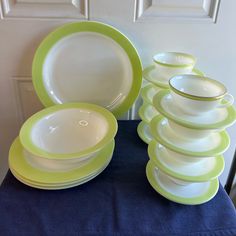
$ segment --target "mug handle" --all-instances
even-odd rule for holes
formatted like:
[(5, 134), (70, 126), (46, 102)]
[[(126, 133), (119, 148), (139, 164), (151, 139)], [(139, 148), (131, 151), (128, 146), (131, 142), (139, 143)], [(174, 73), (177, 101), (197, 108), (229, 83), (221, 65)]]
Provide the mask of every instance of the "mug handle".
[(223, 98), (221, 101), (221, 104), (217, 107), (222, 108), (227, 107), (233, 104), (234, 102), (234, 98), (231, 94), (227, 93)]

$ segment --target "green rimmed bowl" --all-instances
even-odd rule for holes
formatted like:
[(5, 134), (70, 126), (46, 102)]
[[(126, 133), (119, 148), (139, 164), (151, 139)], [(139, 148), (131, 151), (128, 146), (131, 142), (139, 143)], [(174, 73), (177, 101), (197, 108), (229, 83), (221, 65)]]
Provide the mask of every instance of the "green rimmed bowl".
[(226, 131), (216, 132), (213, 133), (207, 137), (193, 141), (192, 139), (186, 140), (188, 139), (183, 139), (169, 127), (168, 123), (168, 119), (165, 118), (161, 115), (157, 115), (150, 123), (150, 128), (152, 136), (161, 144), (166, 147), (173, 151), (186, 155), (198, 157), (211, 157), (216, 156), (221, 154), (227, 150), (230, 144), (230, 140), (229, 136)]
[[(143, 70), (143, 78), (147, 81), (159, 87), (164, 89), (168, 89), (169, 88), (169, 84), (168, 81), (170, 77), (169, 76), (168, 80), (162, 77), (159, 72), (155, 66), (156, 65), (152, 65), (147, 67)], [(204, 73), (199, 70), (195, 68), (194, 67), (190, 74), (195, 74), (197, 75), (204, 76)]]
[(218, 130), (222, 130), (234, 124), (236, 120), (236, 111), (234, 107), (230, 106), (226, 108), (219, 108), (201, 116), (193, 116), (183, 113), (175, 104), (175, 100), (171, 96), (169, 90), (162, 90), (155, 95), (153, 99), (153, 104), (159, 113), (166, 117), (170, 120), (184, 127), (197, 130), (213, 130), (217, 131)]
[(171, 201), (182, 204), (189, 205), (195, 205), (202, 204), (212, 199), (216, 194), (219, 188), (219, 183), (218, 178), (207, 182), (198, 183), (194, 183), (190, 185), (186, 186), (181, 186), (174, 183), (172, 179), (168, 178), (168, 176), (160, 171), (161, 170), (156, 169), (152, 162), (149, 161), (146, 167), (146, 172), (147, 178), (151, 186), (155, 190), (164, 197)]
[(177, 52), (162, 52), (153, 56), (153, 60), (155, 64), (155, 66), (160, 75), (168, 81), (169, 79), (170, 78), (176, 75), (181, 74), (187, 74), (191, 73), (191, 72), (194, 67), (196, 63), (196, 58), (193, 56), (189, 54)]
[(62, 160), (79, 159), (83, 160), (94, 155), (106, 145), (115, 137), (117, 130), (117, 121), (113, 114), (104, 108), (93, 104), (83, 103), (69, 103), (67, 104), (56, 105), (45, 109), (31, 116), (23, 125), (20, 131), (20, 140), (25, 150), (36, 156), (49, 159), (58, 159)]
[(179, 180), (189, 182), (205, 182), (216, 178), (223, 172), (224, 168), (224, 159), (222, 155), (214, 157), (206, 158), (198, 158), (190, 156), (182, 155), (178, 153), (172, 151), (160, 144), (153, 139), (148, 146), (148, 154), (150, 159), (161, 171), (170, 176)]

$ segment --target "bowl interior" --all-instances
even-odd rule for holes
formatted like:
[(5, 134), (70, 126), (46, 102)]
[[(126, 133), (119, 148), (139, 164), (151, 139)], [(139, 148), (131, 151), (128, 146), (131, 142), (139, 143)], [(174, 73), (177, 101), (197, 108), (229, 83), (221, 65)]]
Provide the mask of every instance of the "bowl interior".
[(192, 96), (203, 97), (216, 97), (224, 95), (226, 93), (226, 89), (225, 88), (222, 84), (217, 81), (204, 77), (193, 75), (180, 75), (174, 77), (170, 79), (170, 83), (171, 87), (181, 92)]
[(63, 154), (70, 153), (74, 153), (82, 151), (95, 145), (105, 137), (107, 132), (109, 128), (107, 120), (103, 116), (97, 112), (84, 109), (78, 109), (72, 108), (55, 112), (44, 117), (34, 124), (31, 131), (31, 137), (34, 144), (40, 148), (48, 152), (53, 153), (58, 153)]
[(193, 57), (187, 54), (182, 53), (166, 52), (167, 53), (162, 53), (156, 54), (153, 58), (155, 62), (164, 64), (175, 65), (192, 65), (195, 61)]

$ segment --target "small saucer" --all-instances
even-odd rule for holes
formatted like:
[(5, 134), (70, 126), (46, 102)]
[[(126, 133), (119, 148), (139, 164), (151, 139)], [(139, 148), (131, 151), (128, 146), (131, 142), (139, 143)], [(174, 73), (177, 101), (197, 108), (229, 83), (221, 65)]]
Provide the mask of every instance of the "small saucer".
[(189, 185), (183, 186), (176, 184), (166, 175), (159, 170), (149, 161), (146, 168), (146, 172), (147, 178), (151, 186), (160, 194), (164, 197), (174, 202), (183, 204), (188, 205), (196, 205), (204, 203), (212, 199), (216, 194), (218, 190), (219, 186), (218, 178), (207, 182), (193, 183)]
[(160, 91), (164, 88), (162, 88), (157, 86), (158, 85), (149, 84), (147, 85), (141, 89), (141, 94), (140, 94), (142, 98), (145, 103), (152, 104), (153, 97)]
[(164, 90), (159, 92), (154, 96), (153, 100), (153, 104), (158, 111), (164, 116), (180, 125), (188, 128), (199, 129), (216, 129), (214, 130), (224, 129), (232, 125), (236, 120), (236, 111), (234, 107), (230, 106), (226, 108), (217, 108), (212, 111), (206, 113), (202, 115), (197, 116), (193, 116), (185, 114), (178, 109), (175, 105), (175, 103), (169, 91), (170, 90)]
[(211, 133), (210, 135), (205, 138), (198, 139), (194, 141), (192, 139), (188, 140), (189, 139), (183, 139), (169, 127), (168, 123), (168, 119), (164, 118), (162, 115), (158, 115), (151, 121), (150, 126), (151, 134), (159, 143), (173, 151), (187, 155), (199, 157), (210, 157), (219, 155), (226, 151), (229, 146), (230, 142), (229, 136), (226, 131), (216, 132)]
[[(203, 182), (211, 180), (217, 178), (222, 172), (224, 168), (224, 160), (223, 156), (219, 156), (207, 158), (197, 158), (202, 160), (195, 163), (187, 163), (180, 160), (176, 157), (170, 155), (165, 147), (154, 140), (152, 140), (148, 147), (148, 152), (150, 160), (163, 172), (170, 176), (181, 180), (195, 182)], [(193, 158), (192, 156), (188, 158)]]
[(145, 103), (140, 107), (140, 108), (138, 112), (141, 119), (146, 123), (150, 123), (153, 118), (159, 114), (153, 105)]
[[(150, 66), (149, 66), (143, 70), (143, 78), (151, 83), (156, 85), (164, 89), (169, 88), (168, 79), (160, 77), (160, 76), (155, 66), (156, 65), (152, 65)], [(192, 74), (194, 74), (204, 76), (204, 73), (203, 73), (199, 70), (195, 68), (194, 68), (192, 72)]]
[(139, 136), (142, 140), (144, 142), (147, 144), (149, 144), (152, 140), (153, 139), (151, 134), (150, 132), (149, 125), (143, 121), (141, 121), (138, 126), (137, 129), (138, 134)]

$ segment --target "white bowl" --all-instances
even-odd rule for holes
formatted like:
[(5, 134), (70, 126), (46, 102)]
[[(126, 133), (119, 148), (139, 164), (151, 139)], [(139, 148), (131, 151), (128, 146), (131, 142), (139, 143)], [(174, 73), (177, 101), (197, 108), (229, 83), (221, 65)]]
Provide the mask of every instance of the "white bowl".
[(194, 75), (179, 75), (172, 77), (169, 81), (170, 88), (171, 94), (176, 104), (181, 110), (187, 114), (194, 115), (200, 115), (204, 113), (208, 112), (218, 107), (226, 107), (232, 104), (234, 100), (232, 95), (228, 94), (226, 89), (224, 85), (217, 81), (206, 77)]
[(39, 112), (32, 116), (25, 122), (20, 131), (20, 140), (24, 148), (29, 152), (36, 156), (54, 159), (63, 159), (80, 158), (84, 159), (90, 155), (100, 150), (113, 139), (117, 131), (117, 122), (112, 113), (105, 109), (96, 105), (84, 103), (73, 103), (69, 104), (63, 104), (50, 107)]
[(190, 74), (192, 71), (196, 63), (196, 59), (191, 55), (183, 53), (175, 52), (162, 52), (164, 53), (159, 53), (153, 56), (153, 59), (155, 63), (155, 66), (157, 70), (161, 77), (165, 78), (167, 80), (176, 75), (183, 74)]
[(178, 124), (175, 122), (168, 119), (168, 124), (169, 126), (175, 134), (181, 137), (181, 138), (189, 140), (190, 139), (195, 140), (205, 138), (209, 136), (212, 132), (215, 132), (215, 130), (209, 129), (196, 129), (188, 128)]

